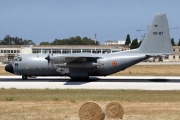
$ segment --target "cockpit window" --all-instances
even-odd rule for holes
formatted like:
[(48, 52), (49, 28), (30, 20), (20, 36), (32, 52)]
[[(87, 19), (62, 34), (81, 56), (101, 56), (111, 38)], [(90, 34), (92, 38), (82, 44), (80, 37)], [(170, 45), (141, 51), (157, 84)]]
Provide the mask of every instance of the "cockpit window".
[(22, 59), (22, 57), (18, 57), (19, 59), (20, 62)]
[(18, 62), (22, 61), (22, 57), (18, 57), (14, 59), (16, 60), (14, 61), (18, 61)]

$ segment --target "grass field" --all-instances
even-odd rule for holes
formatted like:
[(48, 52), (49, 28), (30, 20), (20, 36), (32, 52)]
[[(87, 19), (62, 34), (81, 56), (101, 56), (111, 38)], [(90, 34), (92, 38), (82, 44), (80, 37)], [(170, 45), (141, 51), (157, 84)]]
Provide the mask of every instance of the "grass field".
[[(78, 113), (80, 107), (87, 101), (94, 101), (100, 104), (105, 108), (108, 103), (114, 101), (121, 103), (123, 105), (125, 112), (123, 119), (126, 120), (179, 120), (180, 116), (180, 91), (157, 91), (135, 90), (84, 90), (86, 89), (78, 90), (69, 90), (71, 89), (63, 90), (57, 90), (59, 89), (52, 90), (48, 89), (42, 90), (26, 90), (10, 89), (6, 89), (0, 88), (0, 120), (62, 120), (79, 120)], [(180, 76), (180, 72), (179, 65), (167, 65), (163, 66), (155, 65), (157, 66), (152, 65), (144, 66), (139, 65), (136, 65), (113, 75), (132, 76), (134, 75), (139, 76), (151, 76), (149, 75), (158, 76)], [(13, 75), (4, 71), (4, 67), (0, 67), (0, 76)], [(105, 120), (109, 120), (106, 117)]]
[(10, 76), (15, 75), (8, 72), (5, 71), (5, 66), (0, 66), (0, 76), (8, 76), (12, 75)]
[(180, 113), (179, 115), (180, 107), (180, 91), (158, 91), (124, 90), (68, 90), (48, 90), (50, 89), (42, 90), (29, 90), (7, 89), (0, 89), (0, 112), (1, 120), (33, 120), (31, 119), (38, 120), (78, 120), (78, 112), (81, 105), (88, 101), (94, 101), (100, 103), (104, 108), (110, 102), (115, 101), (120, 103), (123, 105), (125, 112), (124, 116), (124, 120), (164, 120), (166, 119), (175, 120), (180, 118)]
[(126, 70), (118, 72), (119, 73), (113, 74), (113, 75), (134, 76), (180, 76), (180, 65), (137, 65), (133, 66), (129, 68), (126, 69)]

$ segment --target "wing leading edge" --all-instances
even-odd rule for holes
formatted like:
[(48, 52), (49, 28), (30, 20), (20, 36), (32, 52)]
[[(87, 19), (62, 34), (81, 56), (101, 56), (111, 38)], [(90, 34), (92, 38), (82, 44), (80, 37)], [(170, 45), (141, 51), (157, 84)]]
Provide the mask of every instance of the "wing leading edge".
[(47, 57), (44, 59), (48, 60), (51, 62), (56, 63), (54, 64), (68, 63), (75, 62), (79, 62), (77, 63), (82, 62), (82, 63), (85, 62), (97, 62), (97, 59), (100, 58), (102, 58), (96, 54), (88, 53), (75, 53), (73, 54), (66, 54), (54, 55), (48, 56), (49, 58), (47, 59)]

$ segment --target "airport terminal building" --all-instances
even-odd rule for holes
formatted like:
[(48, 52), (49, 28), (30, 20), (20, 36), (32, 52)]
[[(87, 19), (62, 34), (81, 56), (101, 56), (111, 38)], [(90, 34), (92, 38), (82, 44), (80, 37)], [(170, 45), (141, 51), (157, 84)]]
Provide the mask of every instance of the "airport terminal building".
[[(97, 54), (99, 53), (106, 54), (110, 53), (123, 51), (125, 50), (129, 50), (129, 46), (121, 45), (102, 45), (98, 46), (90, 45), (43, 45), (45, 46), (39, 45), (25, 45), (27, 46), (21, 45), (0, 45), (0, 62), (5, 64), (11, 62), (16, 57), (21, 54), (45, 54), (49, 53), (56, 54), (77, 53), (87, 52), (88, 53), (93, 53)], [(168, 56), (162, 57), (160, 61), (167, 61), (171, 62), (180, 61), (180, 46), (173, 46), (172, 50), (173, 52), (173, 54)], [(157, 61), (159, 61), (159, 58), (154, 58), (150, 60), (150, 62)]]

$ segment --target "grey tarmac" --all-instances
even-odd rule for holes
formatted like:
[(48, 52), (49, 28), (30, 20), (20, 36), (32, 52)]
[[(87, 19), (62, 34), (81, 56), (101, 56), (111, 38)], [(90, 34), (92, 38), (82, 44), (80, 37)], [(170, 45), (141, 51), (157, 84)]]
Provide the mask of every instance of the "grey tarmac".
[(89, 80), (80, 80), (82, 79), (76, 80), (72, 80), (68, 77), (44, 77), (30, 78), (27, 80), (23, 80), (22, 81), (21, 76), (1, 76), (0, 79), (0, 88), (11, 89), (9, 88), (24, 89), (122, 89), (129, 90), (127, 89), (148, 90), (180, 90), (180, 77), (176, 77), (156, 76), (129, 76), (117, 76), (97, 77), (92, 77), (91, 76)]

